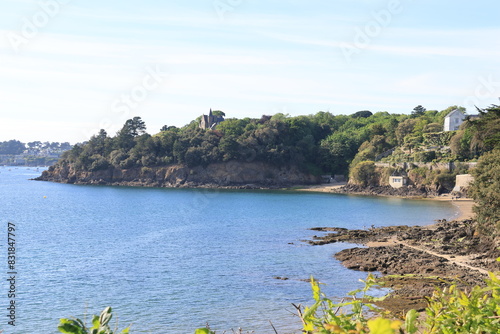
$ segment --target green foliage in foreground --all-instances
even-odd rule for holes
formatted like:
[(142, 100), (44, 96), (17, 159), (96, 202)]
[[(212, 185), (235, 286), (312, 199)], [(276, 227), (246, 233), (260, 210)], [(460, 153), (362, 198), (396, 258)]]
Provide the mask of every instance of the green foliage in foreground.
[(426, 310), (427, 318), (425, 321), (426, 329), (425, 333), (500, 333), (500, 279), (494, 274), (490, 273), (490, 278), (487, 282), (487, 287), (483, 288), (476, 286), (469, 292), (460, 291), (455, 285), (443, 290), (437, 290), (429, 300), (429, 305)]
[(112, 317), (112, 311), (111, 307), (107, 307), (101, 312), (100, 316), (94, 315), (92, 321), (92, 328), (87, 328), (85, 324), (82, 320), (78, 319), (60, 319), (60, 323), (58, 329), (61, 333), (72, 334), (129, 334), (129, 327), (125, 328), (119, 333), (117, 329), (113, 330), (109, 327), (109, 323)]
[(360, 334), (369, 333), (385, 333), (390, 334), (394, 333), (401, 328), (402, 322), (398, 320), (394, 320), (382, 317), (370, 318), (366, 316), (367, 310), (379, 314), (381, 311), (373, 304), (377, 301), (383, 299), (371, 297), (368, 292), (376, 283), (375, 277), (370, 274), (364, 282), (365, 286), (363, 289), (353, 291), (349, 293), (350, 297), (348, 301), (335, 302), (328, 298), (321, 292), (319, 284), (316, 280), (311, 279), (311, 284), (315, 303), (311, 306), (305, 308), (304, 313), (300, 312), (303, 325), (303, 331), (306, 333), (322, 334), (339, 333), (356, 333)]
[[(368, 293), (371, 288), (377, 285), (375, 277), (370, 274), (364, 282), (365, 287), (351, 292), (348, 301), (335, 302), (328, 298), (322, 293), (318, 282), (312, 279), (311, 284), (315, 303), (311, 306), (299, 311), (303, 325), (303, 333), (310, 334), (443, 334), (500, 333), (500, 280), (495, 274), (491, 273), (485, 287), (476, 286), (469, 290), (461, 290), (455, 285), (442, 289), (437, 289), (428, 300), (428, 305), (425, 316), (421, 316), (414, 310), (410, 310), (402, 320), (395, 319), (388, 313), (377, 308), (374, 303), (384, 298), (372, 298)], [(195, 334), (216, 334), (207, 328), (196, 329)]]
[[(375, 277), (370, 274), (364, 282), (364, 288), (350, 292), (348, 301), (335, 302), (325, 296), (321, 291), (319, 283), (311, 278), (311, 285), (315, 303), (311, 306), (304, 309), (297, 307), (303, 326), (303, 333), (310, 334), (439, 334), (500, 333), (500, 279), (495, 273), (490, 273), (485, 287), (476, 286), (469, 290), (461, 290), (455, 284), (443, 289), (437, 289), (428, 300), (428, 306), (425, 311), (425, 316), (421, 316), (414, 310), (410, 310), (402, 320), (395, 319), (388, 313), (377, 308), (374, 303), (385, 298), (375, 298), (369, 295), (370, 289), (377, 285)], [(118, 334), (117, 330), (112, 330), (108, 325), (112, 317), (112, 308), (108, 307), (102, 311), (100, 317), (94, 315), (91, 328), (87, 328), (80, 319), (61, 319), (58, 329), (61, 333), (74, 334)], [(195, 330), (195, 334), (216, 334), (208, 328), (200, 328)], [(119, 333), (124, 334), (129, 333), (129, 326)]]
[[(485, 287), (476, 286), (469, 291), (459, 290), (455, 284), (445, 289), (437, 289), (429, 299), (425, 317), (420, 318), (415, 310), (409, 311), (403, 321), (392, 319), (374, 306), (375, 299), (366, 295), (367, 290), (375, 284), (375, 279), (371, 274), (365, 282), (365, 289), (354, 291), (353, 299), (347, 302), (335, 303), (320, 292), (319, 284), (312, 279), (312, 287), (315, 304), (306, 309), (302, 317), (305, 333), (312, 334), (352, 333), (357, 334), (413, 334), (417, 333), (421, 334), (500, 333), (500, 280), (495, 274), (491, 273)], [(367, 317), (366, 309), (378, 315), (371, 318)], [(364, 294), (362, 298), (354, 298), (361, 290)]]

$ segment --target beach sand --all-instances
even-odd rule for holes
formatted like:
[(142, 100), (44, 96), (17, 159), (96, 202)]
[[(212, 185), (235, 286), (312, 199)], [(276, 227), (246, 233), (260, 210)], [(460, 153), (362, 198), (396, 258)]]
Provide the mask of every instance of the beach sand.
[(292, 190), (300, 191), (321, 192), (332, 192), (332, 190), (340, 188), (348, 184), (345, 182), (333, 182), (331, 183), (316, 185), (303, 186), (299, 188), (295, 188)]
[(458, 220), (462, 220), (471, 219), (475, 217), (475, 213), (473, 211), (474, 203), (473, 199), (469, 198), (461, 198), (455, 199), (449, 194), (444, 194), (440, 196), (428, 198), (428, 200), (442, 201), (446, 201), (450, 202), (458, 208), (459, 212), (458, 216), (453, 219)]
[[(458, 208), (459, 212), (455, 220), (462, 220), (474, 218), (475, 215), (473, 211), (474, 201), (469, 198), (460, 198), (456, 199), (449, 194), (444, 194), (436, 197), (418, 198), (420, 199), (438, 201), (446, 201), (450, 202)], [(323, 184), (319, 185), (305, 186), (299, 188), (295, 188), (292, 190), (301, 191), (305, 191), (327, 193), (332, 193), (336, 189), (340, 188), (346, 185), (346, 182), (333, 182), (335, 183)]]

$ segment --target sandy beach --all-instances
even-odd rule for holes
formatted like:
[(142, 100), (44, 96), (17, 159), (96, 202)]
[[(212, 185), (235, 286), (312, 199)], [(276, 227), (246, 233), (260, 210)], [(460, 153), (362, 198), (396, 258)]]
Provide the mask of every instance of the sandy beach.
[[(460, 220), (470, 219), (474, 217), (473, 207), (475, 202), (469, 198), (459, 198), (457, 199), (451, 196), (451, 194), (445, 194), (433, 197), (417, 198), (421, 200), (445, 201), (450, 202), (458, 208), (459, 212), (457, 216), (453, 219)], [(337, 189), (341, 188), (347, 184), (346, 182), (333, 182), (335, 183), (323, 184), (319, 185), (305, 186), (299, 188), (295, 188), (292, 190), (299, 191), (305, 191), (327, 193), (335, 193)], [(410, 199), (412, 197), (405, 197)]]
[(474, 218), (475, 215), (473, 211), (474, 203), (473, 199), (469, 198), (461, 198), (455, 199), (449, 194), (444, 194), (438, 197), (427, 198), (429, 200), (442, 201), (446, 201), (450, 202), (458, 208), (459, 212), (458, 216), (454, 219), (458, 220), (462, 220)]

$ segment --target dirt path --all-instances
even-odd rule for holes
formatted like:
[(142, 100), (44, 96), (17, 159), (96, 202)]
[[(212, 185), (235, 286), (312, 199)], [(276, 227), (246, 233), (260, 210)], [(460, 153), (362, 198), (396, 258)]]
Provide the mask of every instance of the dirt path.
[[(465, 262), (472, 260), (470, 256), (457, 256), (439, 253), (429, 250), (424, 247), (422, 247), (411, 245), (403, 241), (397, 240), (396, 236), (392, 236), (385, 244), (388, 245), (400, 244), (406, 247), (412, 248), (412, 249), (432, 255), (437, 257), (445, 259), (451, 263), (473, 270), (478, 271), (483, 274), (488, 275), (489, 271), (478, 267), (471, 266)], [(370, 246), (370, 244), (367, 245)]]
[(392, 289), (391, 295), (381, 307), (403, 315), (410, 309), (424, 310), (427, 305), (425, 298), (431, 296), (437, 288), (443, 288), (451, 284), (455, 284), (462, 289), (484, 284), (484, 280), (490, 272), (499, 272), (500, 264), (495, 261), (500, 256), (500, 252), (495, 244), (477, 237), (475, 224), (472, 220), (454, 221), (443, 220), (431, 226), (406, 226), (380, 227), (367, 230), (350, 230), (343, 228), (314, 228), (315, 231), (326, 232), (326, 235), (316, 236), (308, 243), (315, 245), (344, 242), (368, 246), (344, 249), (334, 255), (347, 268), (354, 270), (380, 273), (382, 285)]

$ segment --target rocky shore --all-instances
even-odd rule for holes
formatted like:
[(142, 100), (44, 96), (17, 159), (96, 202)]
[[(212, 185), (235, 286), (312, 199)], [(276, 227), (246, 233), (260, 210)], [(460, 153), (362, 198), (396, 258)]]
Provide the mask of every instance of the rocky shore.
[(232, 161), (225, 163), (216, 163), (205, 166), (189, 167), (185, 165), (172, 165), (161, 167), (149, 167), (122, 169), (114, 167), (93, 171), (87, 171), (76, 169), (72, 166), (62, 163), (56, 165), (43, 172), (36, 180), (75, 184), (150, 187), (197, 188), (259, 189), (280, 189), (300, 184), (316, 184), (320, 181), (318, 177), (305, 172), (294, 166), (280, 167), (261, 162), (243, 162)]
[(383, 196), (407, 198), (433, 198), (440, 195), (434, 190), (423, 186), (419, 187), (404, 187), (396, 189), (389, 186), (373, 186), (363, 187), (358, 185), (350, 184), (345, 182), (339, 183), (334, 183), (304, 186), (295, 190), (301, 191), (322, 192), (341, 194), (374, 196)]
[(435, 196), (440, 195), (436, 191), (429, 188), (423, 186), (419, 187), (409, 187), (393, 188), (390, 186), (372, 186), (364, 187), (357, 185), (352, 184), (348, 184), (344, 186), (336, 189), (332, 192), (336, 193), (349, 194), (355, 194), (377, 196), (387, 196), (410, 197), (414, 197), (423, 198), (431, 196)]
[(500, 270), (500, 264), (494, 260), (500, 256), (500, 251), (494, 242), (480, 237), (472, 220), (448, 221), (443, 220), (432, 226), (420, 227), (397, 226), (391, 227), (372, 228), (368, 230), (350, 230), (343, 228), (314, 228), (313, 230), (326, 233), (309, 241), (310, 245), (321, 245), (329, 243), (342, 242), (356, 243), (364, 246), (344, 250), (334, 255), (348, 269), (379, 273), (381, 285), (392, 289), (391, 296), (379, 305), (396, 313), (403, 313), (410, 309), (424, 310), (426, 303), (425, 298), (430, 296), (436, 287), (443, 287), (455, 282), (463, 288), (483, 284), (488, 272)]

